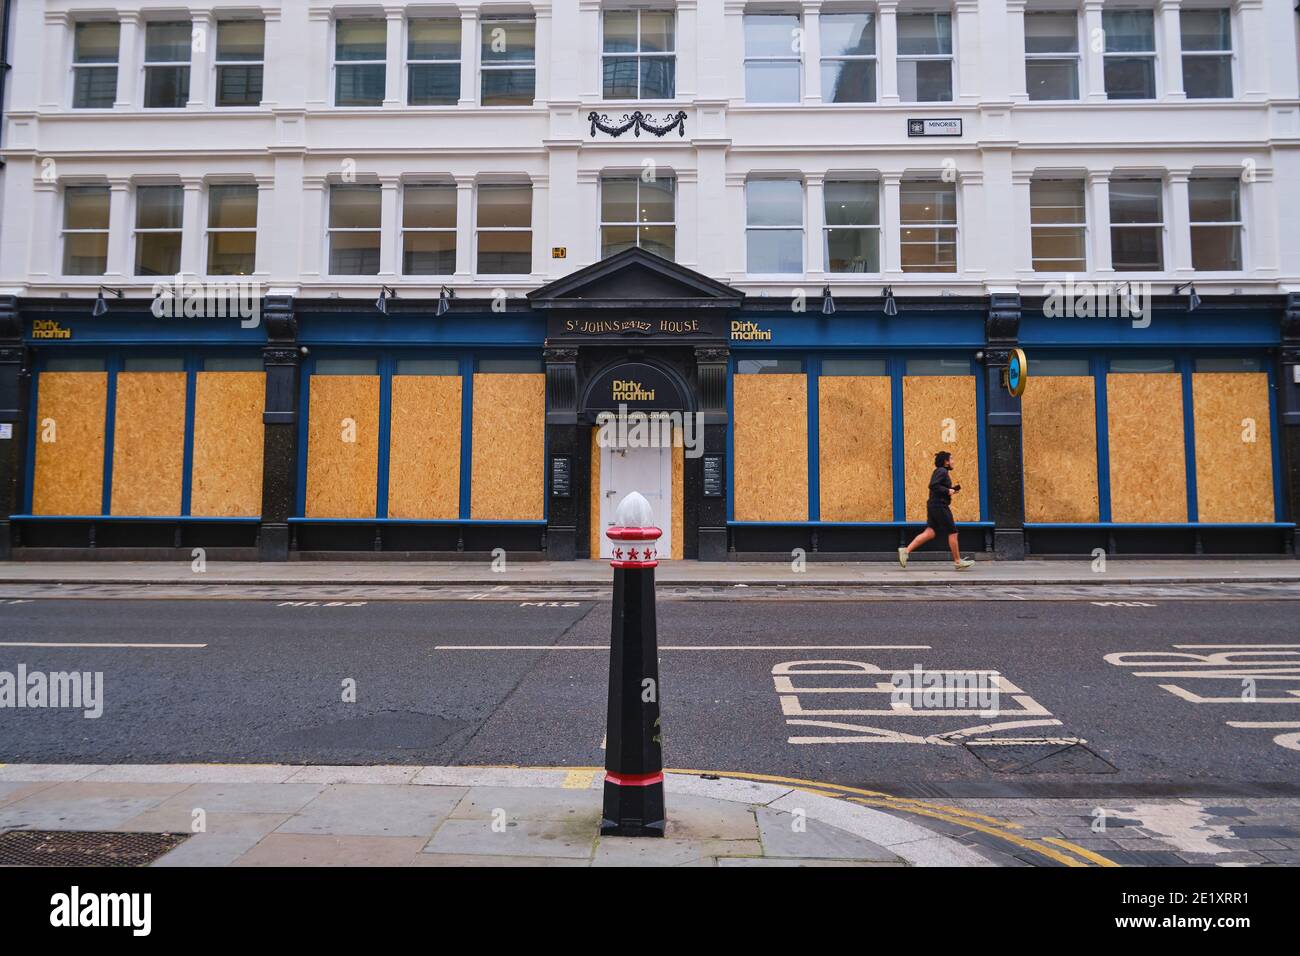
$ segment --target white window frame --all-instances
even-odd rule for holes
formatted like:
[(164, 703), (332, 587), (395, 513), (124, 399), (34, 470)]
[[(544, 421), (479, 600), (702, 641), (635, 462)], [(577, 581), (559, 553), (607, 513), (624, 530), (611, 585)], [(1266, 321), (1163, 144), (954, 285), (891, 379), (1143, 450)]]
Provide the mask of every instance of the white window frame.
[(381, 109), (385, 96), (381, 95), (379, 104), (352, 104), (338, 106), (338, 70), (340, 66), (365, 66), (382, 65), (384, 69), (385, 85), (388, 78), (387, 47), (383, 58), (368, 60), (339, 60), (338, 55), (338, 29), (340, 24), (351, 21), (367, 21), (382, 23), (387, 31), (386, 21), (382, 16), (365, 15), (341, 16), (334, 18), (332, 25), (330, 53), (331, 57), (330, 94), (330, 101), (333, 108), (354, 109)]
[(1184, 48), (1180, 51), (1184, 72), (1187, 58), (1206, 57), (1227, 58), (1232, 92), (1227, 97), (1186, 97), (1195, 101), (1224, 102), (1236, 99), (1239, 87), (1237, 60), (1235, 52), (1237, 33), (1234, 13), (1231, 5), (1224, 6), (1192, 7), (1180, 9), (1179, 22), (1180, 46), (1182, 37), (1182, 27), (1181, 18), (1183, 13), (1208, 12), (1227, 12), (1227, 17), (1230, 45), (1228, 49), (1218, 50), (1203, 50), (1189, 51)]
[[(497, 281), (503, 277), (528, 276), (532, 273), (479, 273), (479, 242), (481, 234), (489, 232), (510, 233), (527, 232), (530, 238), (530, 269), (535, 271), (538, 267), (531, 242), (535, 233), (534, 214), (534, 205), (536, 201), (536, 186), (530, 181), (491, 181), (476, 184), (474, 196), (474, 221), (472, 254), (474, 275)], [(529, 192), (529, 222), (526, 227), (514, 226), (481, 226), (480, 221), (480, 202), (481, 192), (484, 186), (491, 187), (496, 186), (527, 187)]]
[[(941, 179), (904, 179), (900, 185), (899, 264), (900, 270), (910, 275), (955, 275), (962, 271), (962, 256), (960, 234), (960, 226), (963, 216), (963, 197), (957, 183), (945, 183)], [(908, 242), (904, 239), (904, 230), (909, 227), (921, 229), (952, 230), (953, 259), (954, 263), (953, 269), (927, 272), (915, 269), (908, 270), (903, 263), (903, 251), (906, 246), (932, 245), (937, 248), (942, 243)], [(903, 219), (901, 192), (909, 185), (926, 185), (932, 187), (951, 186), (954, 198), (955, 222), (951, 224), (910, 221)]]
[[(399, 272), (402, 276), (427, 277), (449, 277), (455, 274), (454, 255), (451, 273), (409, 273), (405, 271), (405, 238), (408, 233), (451, 233), (455, 241), (455, 252), (459, 253), (460, 238), (459, 233), (459, 217), (458, 188), (454, 182), (432, 181), (403, 182), (399, 202), (398, 256), (399, 260)], [(407, 189), (435, 187), (448, 190), (452, 196), (452, 208), (455, 221), (451, 227), (408, 226), (405, 221)]]
[[(479, 17), (478, 38), (478, 65), (479, 71), (476, 94), (480, 108), (493, 109), (517, 109), (526, 108), (537, 103), (538, 51), (537, 20), (534, 14), (503, 14)], [(483, 58), (483, 32), (489, 25), (510, 22), (533, 24), (533, 55), (531, 61), (509, 61), (498, 63), (485, 62)], [(522, 70), (532, 70), (534, 84), (533, 100), (531, 104), (488, 104), (484, 103), (483, 74), (491, 72), (500, 72)]]
[[(677, 99), (678, 17), (675, 9), (655, 7), (622, 8), (612, 7), (601, 11), (600, 56), (601, 100), (611, 103), (628, 103), (643, 102), (652, 103), (673, 102)], [(604, 66), (607, 58), (634, 59), (637, 65), (637, 95), (630, 98), (608, 98), (604, 86)], [(635, 52), (612, 53), (605, 51), (605, 17), (610, 13), (635, 13), (637, 20), (637, 48)], [(642, 96), (640, 67), (642, 58), (659, 60), (668, 59), (673, 62), (673, 97), (646, 97)], [(672, 18), (672, 47), (668, 52), (645, 52), (641, 51), (642, 37), (641, 15), (645, 12), (667, 14)]]
[[(756, 176), (745, 180), (745, 210), (746, 274), (752, 276), (801, 276), (807, 273), (807, 204), (808, 188), (806, 183), (802, 178), (789, 176)], [(785, 232), (794, 231), (796, 226), (792, 224), (750, 224), (749, 219), (749, 192), (751, 184), (764, 181), (793, 182), (800, 186), (799, 221), (797, 227), (799, 234), (799, 267), (796, 271), (771, 273), (754, 272), (750, 268), (748, 249), (748, 239), (750, 232), (773, 231)]]
[(623, 174), (611, 173), (601, 177), (598, 207), (597, 247), (599, 257), (604, 258), (604, 246), (603, 235), (605, 227), (633, 227), (637, 228), (636, 247), (642, 248), (640, 240), (640, 227), (671, 227), (673, 232), (673, 260), (676, 261), (677, 247), (677, 215), (678, 187), (676, 174), (663, 174), (658, 177), (658, 181), (669, 180), (672, 184), (673, 219), (669, 221), (641, 221), (637, 219), (630, 221), (606, 220), (604, 210), (604, 197), (607, 184), (613, 181), (635, 181), (637, 189), (635, 207), (639, 216), (641, 175), (633, 173)]
[(1160, 239), (1160, 248), (1161, 268), (1155, 272), (1148, 270), (1119, 269), (1115, 267), (1114, 248), (1113, 238), (1111, 244), (1112, 250), (1110, 268), (1117, 273), (1132, 274), (1162, 274), (1169, 270), (1170, 261), (1166, 212), (1170, 200), (1168, 183), (1163, 179), (1139, 176), (1111, 176), (1110, 181), (1111, 194), (1113, 198), (1115, 184), (1127, 182), (1150, 182), (1160, 184), (1157, 193), (1160, 202), (1159, 219), (1155, 221), (1138, 223), (1114, 223), (1113, 209), (1108, 209), (1107, 213), (1112, 237), (1114, 229), (1145, 229), (1158, 228)]
[[(407, 16), (405, 23), (405, 34), (402, 46), (402, 68), (405, 85), (403, 92), (404, 106), (425, 109), (445, 108), (456, 105), (466, 94), (462, 88), (458, 93), (456, 102), (445, 104), (411, 104), (411, 66), (446, 65), (456, 65), (458, 69), (458, 81), (462, 86), (464, 74), (461, 68), (462, 60), (464, 21), (457, 16), (441, 16), (434, 14)], [(458, 45), (455, 58), (411, 58), (410, 53), (410, 42), (411, 24), (423, 21), (441, 21), (456, 22), (458, 35), (461, 41)]]
[[(1189, 251), (1195, 248), (1192, 240), (1196, 227), (1234, 227), (1237, 231), (1240, 260), (1237, 269), (1215, 270), (1196, 270), (1193, 257), (1192, 270), (1212, 274), (1216, 272), (1240, 273), (1246, 270), (1248, 250), (1247, 245), (1248, 236), (1245, 226), (1245, 197), (1240, 178), (1232, 175), (1218, 176), (1206, 174), (1189, 176), (1187, 187), (1189, 191)], [(1236, 184), (1237, 198), (1238, 218), (1234, 220), (1220, 220), (1216, 221), (1194, 220), (1190, 218), (1191, 201), (1190, 190), (1193, 182), (1220, 179)]]
[(899, 10), (897, 19), (910, 15), (945, 15), (949, 17), (950, 31), (950, 52), (946, 54), (902, 54), (898, 49), (898, 42), (901, 34), (896, 32), (895, 47), (895, 84), (901, 91), (901, 64), (905, 62), (944, 61), (949, 62), (950, 90), (950, 99), (941, 101), (933, 100), (903, 100), (900, 92), (900, 102), (909, 105), (923, 105), (945, 103), (955, 103), (957, 99), (958, 81), (956, 63), (956, 51), (958, 46), (957, 27), (957, 19), (951, 12), (944, 10)]
[[(383, 192), (381, 183), (369, 181), (351, 183), (329, 182), (325, 191), (325, 257), (323, 275), (357, 280), (370, 278), (379, 275), (384, 270), (383, 253)], [(333, 237), (335, 233), (379, 233), (379, 259), (375, 273), (335, 273), (332, 269)], [(378, 227), (335, 227), (331, 225), (332, 199), (336, 188), (358, 186), (372, 188), (378, 198), (380, 218)]]
[[(203, 236), (204, 274), (210, 276), (215, 275), (211, 271), (212, 245), (212, 236), (220, 234), (251, 234), (254, 240), (253, 269), (248, 275), (255, 274), (257, 267), (257, 240), (260, 205), (258, 191), (259, 187), (255, 181), (215, 181), (207, 184), (205, 191), (205, 207), (202, 212)], [(253, 189), (255, 199), (254, 208), (255, 212), (254, 225), (250, 227), (214, 227), (210, 225), (212, 208), (211, 199), (213, 189), (220, 189), (224, 187), (241, 187)], [(241, 276), (221, 274), (228, 278), (238, 278)]]
[[(804, 93), (803, 48), (796, 52), (792, 50), (789, 55), (751, 55), (744, 51), (743, 56), (743, 80), (746, 87), (745, 102), (763, 105), (788, 106), (802, 103)], [(791, 100), (763, 101), (749, 100), (747, 93), (747, 77), (749, 65), (753, 63), (789, 63), (794, 62), (799, 68), (796, 72), (798, 86), (795, 97)], [(742, 15), (742, 51), (744, 42), (744, 21), (751, 18), (767, 16), (794, 16), (799, 22), (799, 30), (805, 29), (802, 13), (772, 10), (747, 12)]]
[[(1035, 232), (1039, 230), (1049, 230), (1078, 229), (1082, 237), (1082, 264), (1078, 270), (1064, 270), (1071, 274), (1088, 272), (1088, 252), (1090, 241), (1088, 222), (1089, 214), (1089, 198), (1086, 180), (1067, 176), (1043, 176), (1032, 179), (1030, 183), (1030, 271), (1046, 273), (1061, 273), (1063, 270), (1039, 269), (1035, 263), (1039, 261), (1033, 254), (1033, 241)], [(1078, 223), (1046, 223), (1034, 224), (1033, 219), (1033, 186), (1034, 182), (1067, 182), (1079, 186), (1081, 199), (1080, 211), (1082, 218)]]
[(1155, 10), (1149, 6), (1125, 6), (1103, 11), (1103, 36), (1104, 34), (1105, 12), (1123, 13), (1128, 12), (1146, 12), (1152, 15), (1152, 48), (1148, 51), (1105, 51), (1103, 38), (1102, 87), (1108, 101), (1112, 99), (1106, 87), (1105, 70), (1107, 60), (1111, 58), (1133, 59), (1140, 58), (1150, 58), (1152, 66), (1152, 96), (1144, 98), (1115, 98), (1115, 102), (1127, 102), (1144, 103), (1159, 99), (1163, 92), (1161, 86), (1160, 41), (1161, 26)]
[[(141, 109), (152, 111), (161, 111), (185, 109), (192, 98), (194, 75), (193, 37), (194, 21), (161, 16), (156, 19), (141, 21), (141, 41), (140, 103)], [(148, 59), (148, 31), (150, 26), (155, 26), (180, 23), (189, 23), (191, 39), (190, 57), (183, 61), (152, 61)], [(152, 107), (147, 105), (149, 70), (156, 68), (174, 68), (183, 66), (189, 71), (187, 84), (189, 88), (186, 103), (179, 106), (161, 107)]]
[[(96, 276), (106, 275), (108, 271), (108, 258), (110, 253), (112, 220), (111, 215), (112, 193), (108, 183), (84, 182), (70, 182), (62, 185), (62, 213), (60, 225), (59, 274), (73, 279), (86, 279)], [(104, 228), (84, 229), (71, 229), (67, 227), (68, 213), (67, 190), (72, 189), (86, 189), (88, 188), (101, 190), (108, 194), (109, 204), (109, 222)], [(103, 272), (91, 274), (73, 274), (67, 272), (67, 237), (79, 235), (101, 235), (105, 236), (105, 266)]]
[[(180, 255), (183, 256), (184, 244), (184, 231), (186, 227), (184, 212), (184, 188), (182, 184), (166, 182), (145, 182), (135, 184), (132, 194), (131, 266), (131, 275), (137, 277), (151, 275), (139, 272), (139, 240), (142, 235), (174, 234), (180, 244)], [(181, 198), (181, 220), (179, 228), (142, 228), (138, 225), (141, 207), (140, 189), (166, 187), (179, 191)], [(180, 259), (180, 266), (184, 268), (184, 260)]]
[[(222, 67), (249, 67), (258, 66), (262, 68), (263, 102), (266, 95), (266, 21), (264, 17), (250, 15), (246, 16), (230, 16), (217, 20), (215, 24), (213, 46), (213, 60), (211, 76), (212, 100), (214, 108), (225, 110), (250, 109), (258, 108), (261, 104), (239, 104), (223, 105), (219, 103), (220, 87), (220, 72)], [(250, 60), (220, 60), (220, 30), (225, 23), (261, 22), (263, 26), (263, 40), (262, 59), (256, 61)]]
[[(121, 20), (108, 18), (104, 19), (87, 18), (72, 21), (69, 39), (70, 47), (69, 93), (68, 97), (69, 109), (80, 111), (108, 110), (113, 108), (113, 103), (106, 107), (80, 107), (76, 105), (76, 76), (78, 70), (112, 69), (114, 73), (114, 102), (118, 101), (121, 91), (121, 73), (122, 51)], [(89, 62), (80, 65), (76, 58), (76, 27), (83, 24), (89, 24), (116, 23), (118, 27), (118, 42), (116, 58), (112, 63)]]
[[(823, 206), (822, 213), (822, 243), (823, 269), (828, 276), (871, 276), (881, 274), (884, 268), (885, 238), (883, 223), (884, 199), (880, 180), (873, 178), (858, 178), (842, 175), (829, 175), (823, 180), (822, 201)], [(875, 189), (878, 218), (877, 224), (852, 225), (848, 224), (830, 224), (825, 212), (827, 187), (837, 183), (854, 183)], [(874, 272), (840, 272), (831, 270), (830, 263), (829, 236), (832, 230), (845, 231), (854, 230), (863, 231), (874, 230), (877, 235), (877, 249), (878, 269)]]
[(1033, 61), (1073, 61), (1076, 94), (1074, 98), (1059, 99), (1034, 100), (1029, 96), (1029, 102), (1077, 102), (1082, 98), (1083, 84), (1081, 67), (1083, 43), (1081, 20), (1076, 9), (1062, 9), (1046, 8), (1027, 10), (1023, 14), (1026, 27), (1031, 17), (1042, 14), (1071, 15), (1074, 21), (1076, 50), (1072, 53), (1060, 52), (1033, 52), (1025, 51), (1026, 71), (1026, 80), (1028, 76), (1028, 65)]
[[(879, 54), (880, 42), (879, 17), (876, 10), (871, 8), (835, 9), (823, 9), (819, 18), (819, 33), (826, 17), (838, 14), (853, 15), (866, 15), (870, 17), (873, 36), (873, 54), (821, 54), (818, 65), (819, 75), (823, 73), (823, 66), (829, 62), (862, 62), (871, 61), (871, 67), (874, 80), (873, 85), (874, 96), (872, 100), (852, 101), (837, 103), (827, 98), (825, 88), (822, 92), (823, 103), (834, 105), (853, 106), (879, 103), (880, 95), (880, 59)], [(823, 37), (819, 35), (819, 47), (824, 51)]]

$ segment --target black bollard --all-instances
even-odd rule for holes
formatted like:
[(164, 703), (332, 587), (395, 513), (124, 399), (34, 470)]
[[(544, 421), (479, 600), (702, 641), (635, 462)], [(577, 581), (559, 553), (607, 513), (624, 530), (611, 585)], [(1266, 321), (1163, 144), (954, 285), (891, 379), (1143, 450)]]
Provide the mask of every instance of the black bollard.
[(648, 523), (653, 515), (646, 500), (635, 492), (618, 507), (615, 526), (607, 530), (608, 537), (615, 542), (612, 621), (607, 720), (606, 764), (601, 835), (664, 837), (665, 819), (659, 698), (654, 569), (658, 564), (656, 542), (663, 533), (659, 528), (638, 526), (637, 518)]

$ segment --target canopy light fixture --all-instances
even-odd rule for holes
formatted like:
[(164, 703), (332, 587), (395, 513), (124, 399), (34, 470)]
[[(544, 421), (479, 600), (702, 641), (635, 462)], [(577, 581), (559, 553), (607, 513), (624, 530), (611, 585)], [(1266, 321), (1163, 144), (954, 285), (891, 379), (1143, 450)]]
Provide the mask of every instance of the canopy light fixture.
[(100, 317), (106, 314), (109, 310), (104, 294), (106, 292), (110, 293), (119, 299), (124, 298), (124, 292), (120, 289), (100, 285), (98, 289), (97, 297), (92, 307), (92, 317)]
[(883, 288), (884, 306), (884, 314), (890, 316), (895, 316), (899, 313), (891, 286), (887, 286)]
[(827, 315), (835, 314), (836, 308), (831, 289), (829, 286), (824, 286), (822, 294), (823, 298), (822, 305), (822, 314)]
[(1201, 304), (1201, 299), (1197, 293), (1192, 282), (1190, 282), (1175, 287), (1173, 291), (1175, 295), (1181, 294), (1184, 290), (1188, 290), (1188, 312), (1195, 311)]
[(438, 301), (435, 312), (436, 316), (441, 316), (447, 313), (450, 309), (450, 300), (455, 297), (455, 292), (444, 285), (440, 289)]
[(388, 315), (388, 300), (395, 298), (395, 290), (391, 287), (383, 284), (378, 297), (375, 301), (375, 307), (380, 314), (384, 315)]

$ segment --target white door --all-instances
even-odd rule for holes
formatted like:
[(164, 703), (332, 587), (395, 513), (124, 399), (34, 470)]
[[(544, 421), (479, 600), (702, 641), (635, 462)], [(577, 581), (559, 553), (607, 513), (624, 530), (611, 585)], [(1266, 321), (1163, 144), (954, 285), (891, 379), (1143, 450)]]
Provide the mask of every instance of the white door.
[(657, 548), (660, 559), (668, 558), (671, 554), (672, 499), (671, 492), (671, 449), (652, 447), (618, 448), (601, 448), (601, 501), (600, 516), (601, 538), (601, 557), (611, 557), (613, 544), (603, 530), (613, 526), (615, 511), (619, 503), (632, 491), (639, 492), (650, 503), (654, 516), (654, 524), (663, 531)]

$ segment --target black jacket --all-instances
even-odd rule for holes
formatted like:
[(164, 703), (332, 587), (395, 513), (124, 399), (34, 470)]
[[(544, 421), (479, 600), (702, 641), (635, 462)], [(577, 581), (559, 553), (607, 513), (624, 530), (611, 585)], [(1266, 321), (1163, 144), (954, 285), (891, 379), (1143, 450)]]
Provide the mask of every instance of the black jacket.
[(949, 491), (953, 486), (948, 468), (941, 466), (936, 468), (929, 482), (930, 495), (928, 503), (932, 505), (941, 505), (945, 507), (951, 507), (951, 497)]

